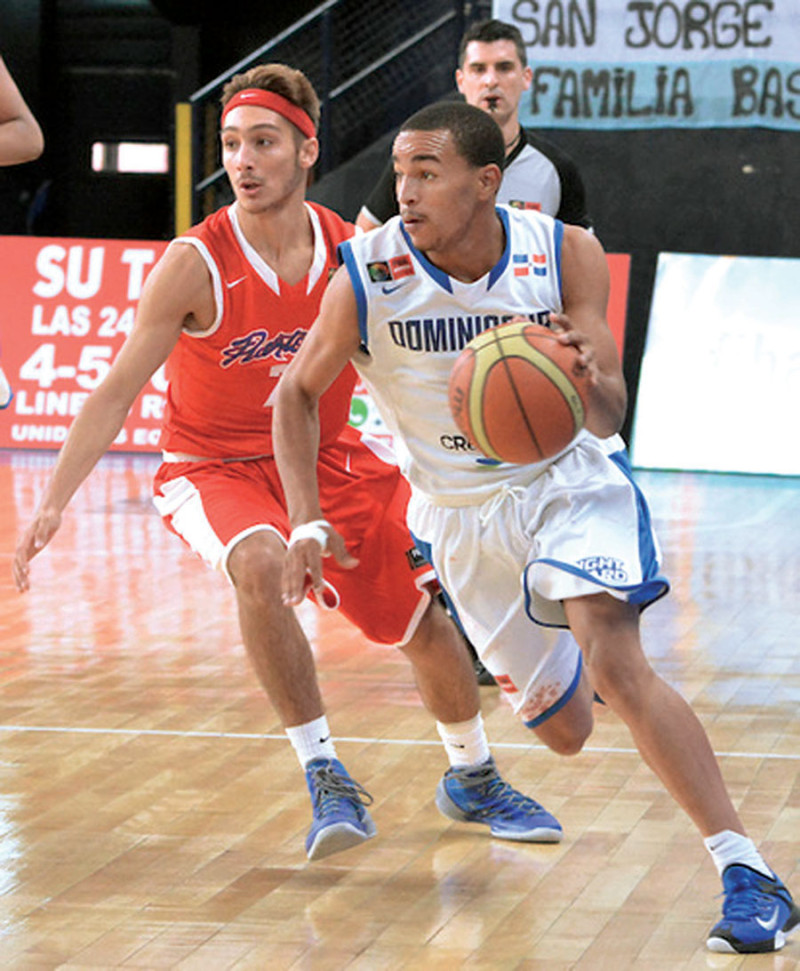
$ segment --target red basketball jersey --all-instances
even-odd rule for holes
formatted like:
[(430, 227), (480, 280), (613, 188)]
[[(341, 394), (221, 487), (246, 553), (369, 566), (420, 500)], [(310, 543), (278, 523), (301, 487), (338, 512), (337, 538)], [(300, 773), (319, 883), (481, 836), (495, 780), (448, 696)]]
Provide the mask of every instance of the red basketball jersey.
[[(210, 329), (202, 333), (183, 332), (167, 361), (166, 372), (169, 384), (160, 444), (165, 451), (208, 457), (229, 458), (272, 454), (272, 409), (277, 382), (300, 346), (316, 316), (329, 277), (338, 264), (337, 245), (354, 234), (354, 227), (329, 210), (313, 203), (305, 203), (314, 233), (314, 257), (308, 274), (293, 287), (284, 282), (246, 241), (237, 222), (235, 205), (221, 208), (171, 244), (194, 245), (207, 264), (213, 286), (218, 316)], [(348, 421), (355, 374), (349, 365), (320, 400), (321, 442), (335, 440)]]

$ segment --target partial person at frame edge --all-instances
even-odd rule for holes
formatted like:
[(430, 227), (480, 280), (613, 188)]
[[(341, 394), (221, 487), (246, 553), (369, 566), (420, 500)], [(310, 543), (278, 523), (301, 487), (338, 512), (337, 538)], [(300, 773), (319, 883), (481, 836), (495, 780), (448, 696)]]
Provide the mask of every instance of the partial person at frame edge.
[[(41, 155), (44, 149), (44, 139), (41, 127), (23, 97), (1, 55), (0, 57), (0, 166), (9, 166), (33, 161)], [(13, 397), (13, 392), (4, 371), (0, 365), (0, 410), (8, 407)]]

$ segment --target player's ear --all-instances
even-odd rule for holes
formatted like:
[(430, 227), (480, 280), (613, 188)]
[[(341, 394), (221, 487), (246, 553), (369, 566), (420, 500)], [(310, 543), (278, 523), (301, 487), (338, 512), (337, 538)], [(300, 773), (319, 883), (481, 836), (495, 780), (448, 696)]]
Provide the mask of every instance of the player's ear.
[(487, 197), (495, 195), (498, 191), (502, 180), (502, 172), (498, 165), (492, 163), (482, 167), (479, 171), (478, 176), (481, 193)]
[(316, 162), (319, 156), (319, 142), (317, 137), (303, 139), (298, 155), (301, 166), (308, 169), (312, 168)]

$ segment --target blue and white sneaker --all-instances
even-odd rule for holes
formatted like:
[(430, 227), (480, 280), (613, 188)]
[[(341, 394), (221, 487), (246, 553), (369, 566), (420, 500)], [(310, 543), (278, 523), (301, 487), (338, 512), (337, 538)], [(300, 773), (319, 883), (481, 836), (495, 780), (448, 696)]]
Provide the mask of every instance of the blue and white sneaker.
[(453, 820), (488, 825), (493, 836), (511, 840), (550, 843), (560, 842), (563, 836), (561, 824), (537, 802), (516, 790), (500, 776), (492, 757), (478, 767), (450, 768), (438, 784), (435, 803), (442, 814)]
[(784, 946), (788, 934), (800, 924), (800, 911), (788, 890), (777, 877), (771, 878), (743, 864), (731, 864), (724, 869), (722, 876), (724, 890), (723, 917), (710, 932), (706, 945), (711, 951), (725, 953), (758, 953), (779, 950)]
[(376, 827), (366, 807), (373, 802), (372, 796), (357, 782), (351, 778), (339, 759), (318, 758), (306, 764), (306, 779), (312, 802), (313, 820), (306, 841), (306, 849), (309, 860), (317, 860), (362, 843), (376, 834)]

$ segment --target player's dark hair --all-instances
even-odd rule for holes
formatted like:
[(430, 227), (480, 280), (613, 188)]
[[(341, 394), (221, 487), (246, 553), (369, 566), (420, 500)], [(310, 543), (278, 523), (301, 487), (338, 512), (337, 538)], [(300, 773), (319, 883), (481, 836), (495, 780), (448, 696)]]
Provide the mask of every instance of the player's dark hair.
[(503, 169), (505, 154), (504, 140), (500, 127), (490, 115), (478, 108), (461, 102), (445, 101), (432, 104), (415, 113), (401, 127), (400, 131), (427, 131), (446, 130), (451, 133), (457, 151), (471, 166), (480, 167), (493, 163)]
[(527, 57), (525, 45), (519, 29), (514, 25), (495, 19), (476, 22), (469, 27), (462, 37), (460, 44), (458, 56), (458, 65), (463, 69), (467, 45), (472, 42), (492, 43), (498, 41), (507, 40), (514, 43), (522, 67), (527, 66)]

